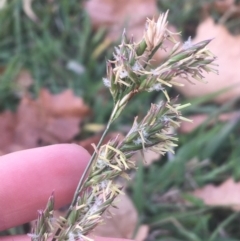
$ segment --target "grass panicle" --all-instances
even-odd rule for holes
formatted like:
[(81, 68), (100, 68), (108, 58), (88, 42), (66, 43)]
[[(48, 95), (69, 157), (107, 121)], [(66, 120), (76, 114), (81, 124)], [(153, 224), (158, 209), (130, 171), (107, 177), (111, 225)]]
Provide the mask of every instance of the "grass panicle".
[[(211, 40), (203, 41), (197, 44), (192, 44), (190, 40), (182, 46), (174, 40), (176, 34), (171, 32), (167, 28), (167, 19), (168, 13), (160, 15), (157, 21), (148, 19), (146, 25), (142, 40), (138, 43), (134, 42), (133, 38), (128, 39), (126, 33), (123, 33), (121, 44), (114, 49), (113, 60), (107, 61), (107, 75), (103, 80), (104, 85), (109, 89), (114, 101), (114, 106), (108, 123), (100, 141), (96, 147), (85, 172), (80, 181), (69, 209), (65, 218), (61, 217), (56, 220), (55, 225), (56, 232), (49, 233), (48, 222), (53, 210), (51, 205), (51, 209), (47, 208), (37, 221), (36, 227), (31, 237), (33, 241), (40, 240), (42, 241), (51, 236), (53, 240), (74, 240), (78, 239), (89, 240), (87, 236), (98, 224), (102, 222), (102, 214), (108, 207), (112, 205), (115, 198), (122, 193), (122, 186), (115, 181), (115, 177), (129, 178), (127, 172), (132, 169), (136, 169), (136, 165), (131, 158), (137, 151), (145, 151), (150, 149), (162, 155), (168, 152), (173, 152), (173, 149), (176, 145), (177, 139), (171, 130), (179, 127), (181, 121), (190, 121), (182, 116), (181, 109), (185, 108), (188, 104), (183, 105), (177, 104), (177, 98), (172, 100), (169, 97), (166, 88), (178, 83), (174, 80), (179, 76), (184, 77), (190, 81), (194, 79), (202, 81), (203, 77), (203, 72), (216, 72), (212, 66), (216, 57), (205, 47)], [(152, 104), (146, 116), (140, 121), (136, 117), (131, 128), (126, 136), (122, 140), (118, 137), (102, 146), (102, 141), (112, 123), (117, 119), (126, 106), (134, 96), (145, 91), (145, 92), (158, 91), (162, 91), (168, 99), (156, 104)], [(151, 67), (151, 61), (156, 51), (160, 49), (164, 49), (164, 44), (166, 40), (170, 40), (175, 44), (170, 54), (163, 64), (155, 68)]]

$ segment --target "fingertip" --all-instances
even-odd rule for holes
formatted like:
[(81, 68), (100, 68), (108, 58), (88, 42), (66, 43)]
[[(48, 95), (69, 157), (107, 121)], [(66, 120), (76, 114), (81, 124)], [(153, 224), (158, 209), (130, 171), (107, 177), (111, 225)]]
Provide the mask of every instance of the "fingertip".
[(5, 185), (0, 185), (0, 230), (2, 230), (27, 222), (36, 218), (37, 216), (37, 210), (45, 208), (47, 201), (53, 190), (55, 194), (55, 209), (70, 203), (80, 178), (89, 160), (90, 156), (84, 148), (75, 144), (57, 144), (59, 145), (54, 145), (17, 152), (0, 157), (0, 183)]

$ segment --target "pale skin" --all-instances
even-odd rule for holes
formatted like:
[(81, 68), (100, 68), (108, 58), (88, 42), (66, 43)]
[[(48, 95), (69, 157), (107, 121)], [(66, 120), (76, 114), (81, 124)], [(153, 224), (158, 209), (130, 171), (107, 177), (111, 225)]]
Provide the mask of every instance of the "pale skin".
[[(55, 209), (59, 208), (71, 202), (76, 186), (90, 158), (88, 152), (80, 146), (72, 144), (60, 144), (50, 146), (26, 150), (17, 152), (0, 157), (0, 231), (34, 220), (37, 216), (37, 210), (44, 209), (47, 201), (53, 190), (55, 195)], [(0, 241), (31, 241), (27, 235), (20, 236), (14, 236), (0, 237)], [(95, 241), (124, 241), (124, 239), (107, 238), (99, 237), (95, 237)]]

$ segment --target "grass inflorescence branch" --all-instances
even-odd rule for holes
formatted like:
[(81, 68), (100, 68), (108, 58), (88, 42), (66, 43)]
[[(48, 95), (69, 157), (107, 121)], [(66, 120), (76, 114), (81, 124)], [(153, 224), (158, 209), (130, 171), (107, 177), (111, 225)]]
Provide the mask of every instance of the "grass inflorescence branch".
[[(177, 138), (170, 130), (179, 127), (181, 121), (190, 121), (182, 116), (181, 109), (188, 105), (181, 105), (177, 103), (177, 98), (171, 100), (169, 96), (166, 88), (181, 84), (176, 81), (176, 77), (182, 77), (190, 81), (194, 80), (203, 81), (203, 72), (217, 72), (214, 68), (215, 64), (213, 63), (216, 58), (206, 47), (211, 40), (203, 41), (197, 44), (192, 44), (190, 40), (181, 46), (174, 38), (178, 33), (173, 33), (167, 29), (167, 13), (160, 15), (157, 21), (148, 19), (146, 25), (142, 40), (138, 43), (135, 43), (133, 38), (128, 39), (124, 30), (121, 43), (115, 50), (113, 54), (113, 60), (107, 61), (107, 75), (103, 80), (104, 85), (109, 89), (113, 98), (114, 106), (105, 131), (92, 156), (86, 170), (79, 183), (66, 217), (59, 217), (54, 223), (54, 229), (52, 226), (51, 217), (53, 210), (53, 197), (51, 198), (45, 211), (40, 213), (34, 231), (30, 236), (32, 240), (46, 241), (50, 236), (52, 239), (61, 241), (82, 239), (89, 240), (87, 236), (98, 224), (102, 222), (102, 214), (112, 204), (114, 200), (122, 191), (122, 186), (115, 182), (115, 177), (129, 178), (127, 172), (132, 169), (136, 169), (136, 165), (131, 158), (137, 151), (145, 151), (150, 149), (162, 155), (168, 152), (173, 152), (173, 148), (176, 146)], [(152, 105), (144, 118), (138, 122), (137, 116), (134, 120), (132, 127), (123, 139), (117, 138), (102, 146), (102, 141), (112, 123), (117, 119), (125, 107), (134, 96), (142, 92), (151, 92), (154, 91), (162, 91), (167, 99)], [(151, 64), (152, 59), (157, 50), (161, 49), (164, 50), (164, 44), (167, 39), (175, 43), (168, 57), (159, 67), (153, 68)]]

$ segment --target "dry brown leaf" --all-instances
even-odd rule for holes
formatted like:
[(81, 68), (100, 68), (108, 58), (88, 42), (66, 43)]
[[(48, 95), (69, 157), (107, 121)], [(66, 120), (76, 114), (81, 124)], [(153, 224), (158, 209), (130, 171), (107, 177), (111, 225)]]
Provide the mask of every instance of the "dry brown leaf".
[(186, 85), (183, 87), (177, 87), (179, 91), (183, 93), (186, 97), (197, 97), (201, 96), (221, 90), (228, 87), (235, 87), (230, 90), (216, 97), (215, 101), (222, 103), (228, 100), (240, 95), (240, 78), (239, 69), (235, 66), (240, 66), (240, 49), (239, 47), (240, 35), (236, 36), (231, 35), (228, 31), (223, 25), (219, 25), (215, 24), (213, 18), (208, 18), (200, 24), (197, 30), (197, 35), (193, 42), (196, 43), (203, 40), (208, 39), (214, 38), (208, 47), (214, 54), (218, 57), (217, 62), (219, 65), (219, 76), (213, 73), (205, 74), (208, 83), (206, 84), (195, 81), (195, 85), (191, 84), (184, 80), (179, 80)]
[[(187, 116), (188, 119), (192, 120), (192, 122), (182, 122), (180, 127), (179, 130), (180, 132), (184, 133), (188, 133), (192, 131), (202, 124), (203, 122), (207, 120), (208, 116), (209, 115), (201, 114), (197, 114), (199, 115)], [(231, 112), (223, 114), (220, 115), (217, 119), (218, 120), (214, 120), (208, 124), (210, 124), (210, 125), (214, 124), (214, 122), (218, 121), (225, 122), (231, 120), (238, 119), (240, 116), (240, 112), (236, 111), (235, 112)]]
[(93, 233), (94, 235), (108, 237), (121, 238), (128, 239), (132, 238), (133, 233), (135, 228), (137, 224), (138, 217), (137, 216), (137, 212), (134, 206), (131, 201), (127, 195), (121, 195), (116, 201), (115, 203), (118, 208), (117, 209), (112, 207), (108, 209), (109, 210), (104, 213), (104, 221), (102, 225), (97, 226)]
[(74, 96), (72, 90), (67, 90), (61, 93), (56, 95), (52, 95), (48, 90), (44, 89), (40, 93), (39, 98), (35, 101), (30, 99), (27, 97), (23, 98), (19, 106), (17, 114), (18, 119), (19, 123), (16, 129), (16, 139), (20, 143), (25, 145), (29, 147), (33, 146), (37, 146), (39, 142), (51, 144), (55, 143), (64, 142), (69, 142), (79, 131), (79, 125), (82, 117), (86, 116), (89, 112), (89, 108), (85, 105), (81, 98)]
[(41, 133), (40, 137), (43, 141), (44, 143), (48, 143), (52, 144), (57, 143), (62, 143), (71, 141), (74, 137), (74, 136), (78, 134), (80, 130), (79, 125), (81, 122), (81, 117), (77, 118), (78, 117), (57, 117), (57, 118), (48, 116), (50, 117), (46, 120), (44, 131)]
[(65, 116), (80, 117), (88, 115), (90, 113), (90, 109), (87, 107), (82, 99), (74, 95), (73, 91), (69, 89), (61, 93), (62, 94), (53, 95), (46, 89), (42, 89), (39, 96), (38, 101), (38, 102), (40, 106), (44, 106), (44, 110), (52, 116), (58, 117), (59, 116), (63, 117)]
[[(144, 152), (144, 160), (143, 162), (144, 166), (148, 166), (152, 164), (154, 162), (159, 160), (161, 156), (161, 155), (153, 151), (149, 150), (148, 150)], [(141, 158), (140, 158), (141, 160), (143, 159)]]
[(204, 114), (198, 114), (200, 115), (189, 116), (187, 118), (193, 121), (191, 122), (182, 122), (180, 128), (179, 126), (179, 131), (183, 133), (188, 133), (194, 130), (195, 129), (205, 121), (208, 117), (208, 116)]
[[(149, 1), (141, 0), (131, 0), (133, 1), (125, 0), (120, 1), (110, 0), (91, 0), (87, 1), (85, 7), (90, 16), (92, 23), (95, 28), (103, 27), (104, 26), (109, 28), (110, 35), (112, 39), (118, 39), (121, 33), (124, 26), (126, 26), (129, 33), (137, 38), (141, 36), (143, 31), (142, 26), (144, 26), (145, 21), (147, 17), (152, 17), (157, 14), (157, 8), (155, 0), (147, 0)], [(141, 25), (141, 32), (139, 32), (139, 28)]]
[(193, 191), (193, 195), (203, 200), (205, 204), (212, 206), (228, 206), (233, 208), (234, 210), (239, 211), (240, 209), (240, 182), (236, 182), (231, 178), (227, 180), (219, 186), (215, 186), (210, 184), (200, 189)]
[[(114, 40), (118, 40), (122, 33), (124, 28), (128, 29), (127, 30), (126, 34), (130, 37), (134, 36), (134, 40), (137, 42), (141, 39), (144, 31), (143, 27), (145, 24), (146, 18), (151, 18), (159, 16), (156, 0), (147, 0), (149, 1), (141, 0), (123, 0), (119, 1), (113, 0), (90, 0), (86, 2), (85, 7), (90, 16), (94, 28), (106, 27), (108, 30), (108, 39)], [(168, 54), (171, 49), (172, 44), (170, 41), (166, 41), (165, 45), (162, 47), (166, 48), (166, 51), (162, 50), (158, 51), (153, 58), (158, 62), (164, 59)], [(170, 25), (169, 28), (172, 32), (176, 32), (176, 29)], [(176, 39), (176, 40), (180, 41), (180, 38)]]
[(149, 232), (149, 228), (150, 229), (148, 225), (141, 225), (138, 230), (137, 235), (136, 233), (135, 240), (138, 241), (144, 241), (147, 237)]
[(0, 127), (3, 128), (4, 138), (1, 138), (0, 146), (0, 150), (6, 153), (18, 150), (36, 147), (42, 145), (67, 142), (71, 141), (75, 135), (79, 133), (80, 129), (80, 123), (82, 119), (89, 114), (90, 110), (80, 98), (75, 96), (71, 90), (67, 90), (57, 95), (52, 95), (48, 90), (44, 89), (40, 92), (39, 98), (35, 100), (27, 96), (22, 98), (16, 113), (5, 112), (0, 115)]
[(15, 114), (9, 111), (6, 111), (0, 115), (0, 131), (1, 135), (0, 142), (0, 149), (1, 151), (6, 149), (12, 144), (13, 140), (14, 131), (16, 123)]
[(39, 134), (44, 126), (41, 114), (41, 111), (35, 101), (30, 98), (25, 96), (26, 97), (22, 98), (20, 103), (15, 117), (17, 121), (16, 127), (14, 131), (14, 135), (13, 144), (19, 144), (26, 148), (31, 148), (35, 147), (39, 145)]
[(205, 2), (202, 6), (202, 11), (201, 16), (202, 14), (202, 19), (204, 19), (210, 16), (213, 16), (212, 13), (217, 13), (218, 17), (217, 21), (221, 24), (226, 24), (227, 21), (230, 17), (231, 19), (238, 18), (240, 14), (240, 5), (234, 0), (215, 0), (213, 1)]
[(233, 0), (215, 0), (213, 4), (215, 9), (216, 10), (221, 13), (223, 13), (227, 11), (233, 6), (235, 5), (235, 1)]

